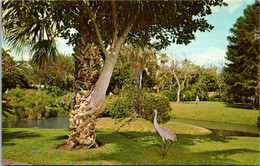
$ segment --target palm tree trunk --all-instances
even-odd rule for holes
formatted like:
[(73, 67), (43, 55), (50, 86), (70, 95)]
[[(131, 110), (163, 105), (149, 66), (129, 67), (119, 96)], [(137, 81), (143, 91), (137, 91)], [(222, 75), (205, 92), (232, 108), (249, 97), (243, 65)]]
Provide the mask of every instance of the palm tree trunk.
[(75, 57), (79, 60), (76, 64), (76, 91), (75, 104), (73, 109), (70, 114), (70, 135), (67, 143), (69, 144), (70, 148), (81, 149), (88, 149), (92, 147), (98, 147), (96, 140), (95, 128), (97, 119), (102, 110), (104, 106), (105, 100), (105, 96), (112, 74), (117, 58), (119, 50), (114, 54), (107, 57), (104, 64), (102, 71), (99, 76), (100, 65), (100, 61), (99, 48), (92, 44), (85, 45), (83, 41), (82, 44), (78, 44), (75, 50)]
[(96, 45), (88, 43), (86, 45), (82, 37), (78, 42), (74, 50), (75, 53), (74, 56), (76, 58), (75, 67), (75, 77), (76, 79), (75, 84), (76, 96), (74, 101), (74, 105), (73, 109), (70, 114), (70, 127), (69, 125), (70, 133), (68, 143), (71, 149), (73, 148), (80, 149), (88, 149), (92, 147), (97, 147), (97, 144), (95, 140), (95, 130), (96, 120), (102, 108), (97, 109), (93, 109), (93, 102), (92, 98), (93, 92), (93, 86), (97, 80), (99, 75), (100, 65), (100, 54), (99, 49)]

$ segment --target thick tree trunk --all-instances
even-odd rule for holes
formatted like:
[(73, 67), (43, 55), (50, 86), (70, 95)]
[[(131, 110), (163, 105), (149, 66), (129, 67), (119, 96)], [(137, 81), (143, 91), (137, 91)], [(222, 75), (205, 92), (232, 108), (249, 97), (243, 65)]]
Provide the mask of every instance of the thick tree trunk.
[(82, 40), (82, 44), (78, 44), (75, 51), (75, 57), (80, 60), (78, 64), (76, 63), (77, 72), (76, 83), (76, 93), (75, 104), (73, 109), (70, 114), (70, 133), (68, 141), (70, 148), (81, 149), (88, 149), (92, 147), (97, 147), (95, 129), (97, 118), (102, 111), (105, 101), (105, 96), (112, 74), (117, 58), (118, 52), (109, 56), (105, 61), (102, 71), (99, 76), (100, 64), (100, 57), (98, 50), (100, 49), (94, 45), (88, 44), (84, 46), (85, 44)]
[[(76, 80), (76, 86), (77, 90), (74, 108), (71, 112), (70, 117), (70, 135), (68, 141), (70, 148), (76, 148), (87, 149), (93, 147), (97, 147), (95, 130), (96, 120), (98, 116), (101, 112), (103, 108), (105, 101), (105, 96), (116, 62), (120, 49), (133, 25), (136, 18), (139, 12), (139, 10), (133, 15), (130, 17), (128, 22), (125, 28), (119, 37), (116, 35), (118, 31), (117, 29), (116, 22), (117, 14), (115, 10), (115, 4), (116, 3), (112, 2), (112, 9), (113, 21), (115, 30), (114, 30), (111, 48), (108, 53), (105, 47), (103, 41), (100, 34), (98, 26), (94, 19), (93, 22), (94, 28), (96, 33), (99, 44), (105, 56), (105, 63), (96, 83), (94, 83), (96, 80), (96, 74), (99, 73), (99, 59), (96, 57), (102, 57), (98, 55), (97, 56), (99, 48), (92, 45), (89, 49), (83, 39), (87, 37), (84, 36), (79, 40), (75, 49), (75, 54), (74, 55), (81, 63), (82, 68), (79, 69), (78, 76), (79, 80)], [(94, 15), (88, 6), (84, 6), (91, 17), (94, 18)], [(77, 84), (82, 86), (77, 86)]]

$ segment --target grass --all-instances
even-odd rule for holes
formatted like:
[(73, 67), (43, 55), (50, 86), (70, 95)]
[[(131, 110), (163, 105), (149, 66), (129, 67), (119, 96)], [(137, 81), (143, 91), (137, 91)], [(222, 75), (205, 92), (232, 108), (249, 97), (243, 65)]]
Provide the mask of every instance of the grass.
[[(173, 122), (170, 121), (161, 125), (169, 129), (175, 133), (177, 134), (181, 134), (200, 135), (207, 135), (211, 133), (211, 131), (201, 127), (190, 125), (183, 123), (177, 122)], [(127, 124), (119, 129), (119, 131), (123, 131), (152, 132), (156, 132), (153, 126), (152, 122), (139, 118), (137, 119), (136, 119), (129, 124)], [(96, 128), (99, 130), (116, 130), (123, 124), (129, 119), (125, 119), (124, 121), (118, 123), (117, 124), (115, 119), (107, 118), (100, 118), (97, 124)]]
[(233, 104), (228, 104), (221, 102), (201, 102), (197, 105), (193, 102), (186, 104), (181, 103), (171, 102), (171, 106), (173, 109), (172, 114), (171, 112), (172, 117), (177, 118), (182, 118), (186, 119), (199, 120), (215, 122), (228, 123), (240, 124), (255, 125), (257, 124), (257, 118), (259, 114), (260, 113), (256, 110), (248, 109), (239, 104), (231, 105)]
[[(260, 165), (260, 145), (260, 137), (222, 137), (210, 136), (210, 131), (203, 128), (183, 123), (170, 121), (162, 125), (176, 133), (178, 140), (169, 151), (167, 156), (163, 159), (161, 150), (163, 147), (162, 139), (155, 131), (151, 122), (143, 119), (137, 119), (117, 130), (122, 123), (116, 123), (115, 119), (107, 118), (101, 118), (98, 122), (96, 127), (97, 140), (104, 145), (96, 149), (73, 151), (66, 151), (58, 150), (57, 147), (67, 141), (69, 130), (61, 129), (54, 129), (2, 128), (2, 158), (5, 159), (39, 165)], [(225, 123), (246, 124), (255, 125), (258, 114), (258, 111), (230, 106), (224, 103), (212, 102), (200, 102), (200, 105), (171, 103), (173, 108), (172, 117), (200, 120), (212, 121)]]
[(178, 142), (173, 145), (164, 159), (162, 157), (161, 150), (163, 146), (161, 138), (154, 132), (144, 131), (129, 131), (101, 130), (97, 130), (97, 139), (105, 145), (97, 149), (73, 151), (65, 151), (57, 150), (57, 147), (67, 141), (69, 131), (64, 129), (30, 129), (6, 128), (2, 130), (3, 134), (2, 145), (2, 158), (5, 159), (33, 164), (42, 165), (111, 165), (137, 165), (141, 164), (158, 165), (241, 165), (256, 165), (260, 164), (259, 157), (259, 138), (249, 137), (216, 137), (204, 135), (177, 134)]

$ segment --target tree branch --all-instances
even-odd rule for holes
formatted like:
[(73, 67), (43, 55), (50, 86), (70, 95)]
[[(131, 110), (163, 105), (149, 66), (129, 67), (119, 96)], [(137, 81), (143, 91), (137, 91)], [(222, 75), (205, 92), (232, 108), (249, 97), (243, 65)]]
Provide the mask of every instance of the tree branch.
[(138, 7), (137, 12), (134, 13), (130, 18), (127, 25), (123, 31), (121, 35), (118, 39), (118, 41), (120, 44), (124, 44), (123, 43), (125, 40), (132, 27), (133, 26), (136, 19), (139, 13), (139, 9)]
[(188, 76), (189, 76), (189, 73), (186, 73), (184, 77), (184, 79), (181, 85), (181, 90), (185, 89), (184, 88), (184, 85)]
[(99, 43), (104, 54), (106, 59), (108, 58), (108, 53), (104, 45), (101, 35), (99, 31), (99, 29), (94, 18), (95, 18), (95, 16), (92, 12), (87, 5), (87, 4), (84, 3), (84, 8), (85, 6), (86, 11), (90, 16), (92, 18), (91, 20), (93, 23), (94, 27), (98, 40)]

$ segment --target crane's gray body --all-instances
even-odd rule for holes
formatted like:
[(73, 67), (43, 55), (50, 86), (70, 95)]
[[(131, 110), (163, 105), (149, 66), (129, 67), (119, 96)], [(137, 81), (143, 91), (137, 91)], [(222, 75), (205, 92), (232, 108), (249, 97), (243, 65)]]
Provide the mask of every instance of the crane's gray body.
[(155, 114), (154, 119), (154, 127), (155, 129), (162, 138), (164, 143), (165, 143), (165, 139), (168, 140), (174, 141), (177, 142), (177, 137), (173, 132), (168, 129), (163, 127), (157, 123), (157, 114), (158, 114), (157, 110), (154, 110)]

